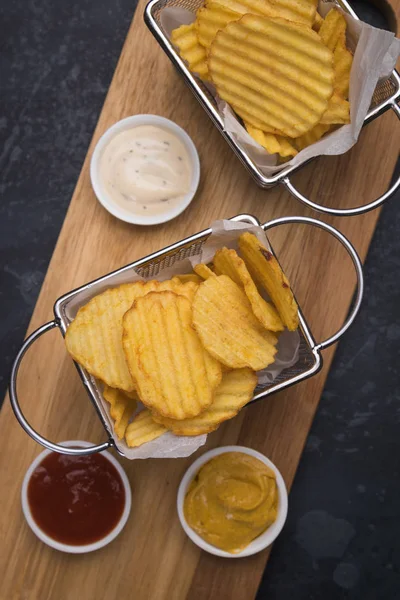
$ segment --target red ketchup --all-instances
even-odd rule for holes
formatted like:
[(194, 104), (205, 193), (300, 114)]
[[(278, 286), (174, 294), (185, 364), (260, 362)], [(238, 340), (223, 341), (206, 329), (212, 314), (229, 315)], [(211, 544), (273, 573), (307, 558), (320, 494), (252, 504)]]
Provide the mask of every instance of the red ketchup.
[(51, 453), (44, 458), (34, 471), (29, 481), (27, 494), (30, 511), (35, 522), (48, 536), (59, 542), (70, 545), (84, 545), (93, 543), (107, 536), (119, 522), (125, 506), (125, 489), (120, 475), (112, 463), (100, 454), (85, 456), (73, 456)]

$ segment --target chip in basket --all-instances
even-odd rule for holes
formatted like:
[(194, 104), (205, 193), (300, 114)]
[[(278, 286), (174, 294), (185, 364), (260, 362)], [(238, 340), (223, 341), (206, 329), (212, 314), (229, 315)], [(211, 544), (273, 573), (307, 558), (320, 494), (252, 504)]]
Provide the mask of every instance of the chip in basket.
[(232, 418), (252, 399), (255, 388), (257, 384), (257, 377), (254, 371), (248, 368), (230, 370), (224, 373), (220, 385), (216, 388), (214, 397), (211, 405), (199, 415), (190, 419), (181, 420), (169, 419), (153, 413), (154, 420), (171, 430), (175, 435), (190, 436), (194, 436), (208, 433), (217, 429), (222, 422)]
[(211, 404), (214, 390), (220, 382), (222, 377), (221, 365), (204, 348), (192, 326), (192, 306), (189, 300), (172, 292), (154, 292), (136, 300), (131, 309), (126, 312), (123, 319), (123, 333), (122, 344), (128, 365), (136, 384), (140, 399), (146, 406), (164, 416), (177, 419), (182, 419), (195, 416)]
[(216, 275), (215, 274), (207, 265), (203, 263), (200, 263), (196, 265), (195, 264), (194, 269), (195, 273), (203, 279), (201, 280), (205, 280), (208, 279), (211, 275), (211, 277)]
[(318, 33), (325, 45), (333, 52), (336, 47), (339, 40), (345, 38), (346, 26), (346, 21), (343, 15), (337, 10), (331, 9), (323, 20)]
[(294, 156), (297, 154), (297, 149), (293, 147), (292, 142), (293, 140), (289, 141), (288, 138), (283, 137), (283, 136), (265, 132), (245, 122), (245, 126), (250, 136), (258, 143), (267, 150), (268, 154), (278, 154), (284, 158)]
[[(305, 24), (311, 27), (315, 19), (317, 2), (313, 0), (225, 0), (218, 0), (218, 4), (242, 15), (249, 13), (269, 17), (279, 17), (287, 20)], [(206, 0), (207, 7), (210, 3)]]
[(226, 275), (210, 277), (200, 285), (193, 302), (193, 324), (206, 350), (227, 367), (236, 368), (249, 367), (254, 370), (261, 370), (273, 362), (276, 351), (275, 345), (277, 341), (276, 336), (264, 328), (254, 315), (249, 301), (243, 291)]
[(130, 419), (137, 407), (137, 394), (130, 392), (126, 393), (121, 390), (110, 387), (106, 385), (103, 390), (103, 397), (110, 405), (110, 415), (114, 422), (114, 430), (119, 439), (122, 439), (125, 435), (126, 430)]
[(152, 417), (151, 413), (148, 409), (144, 409), (134, 417), (133, 421), (128, 425), (125, 436), (128, 447), (137, 447), (147, 442), (154, 440), (164, 434), (168, 430), (163, 425), (155, 422)]
[(251, 305), (253, 312), (262, 325), (267, 329), (271, 331), (281, 331), (285, 328), (274, 306), (270, 303), (265, 301), (259, 293), (255, 284), (244, 262), (238, 255), (235, 250), (224, 247), (216, 252), (213, 261), (217, 275), (228, 275), (235, 283), (242, 287)]
[(347, 99), (349, 94), (350, 76), (353, 59), (353, 56), (350, 51), (346, 48), (344, 36), (338, 42), (334, 52), (334, 59), (335, 81), (334, 86), (336, 94), (337, 93), (344, 98)]
[(130, 307), (135, 297), (137, 287), (136, 283), (128, 283), (108, 290), (96, 296), (80, 309), (66, 332), (65, 340), (67, 349), (74, 359), (87, 369), (89, 373), (98, 378), (111, 387), (129, 391), (134, 390), (134, 383), (127, 367), (120, 340), (122, 333), (122, 318), (124, 314)]
[(195, 273), (190, 273), (188, 274), (183, 274), (174, 276), (171, 280), (172, 282), (187, 283), (191, 282), (192, 283), (197, 283), (197, 284), (201, 283), (203, 279)]
[(293, 141), (299, 151), (312, 144), (316, 142), (331, 129), (331, 125), (321, 124), (317, 124), (313, 129), (299, 137), (294, 140)]
[(202, 46), (207, 49), (209, 48), (217, 32), (230, 22), (240, 19), (242, 15), (226, 7), (222, 6), (220, 2), (209, 2), (206, 6), (201, 8), (197, 11), (195, 24), (197, 31), (199, 41)]
[(92, 375), (99, 378), (108, 386), (126, 391), (133, 391), (134, 383), (127, 366), (121, 343), (122, 333), (122, 318), (135, 299), (152, 291), (172, 290), (177, 293), (192, 299), (197, 288), (197, 284), (193, 282), (167, 281), (162, 282), (151, 280), (146, 282), (140, 281), (124, 284), (117, 287), (111, 288), (96, 296), (80, 309), (66, 332), (65, 340), (67, 349), (73, 358), (83, 366)]
[(239, 21), (231, 22), (222, 30), (218, 32), (209, 50), (208, 67), (210, 75), (220, 97), (231, 105), (238, 115), (251, 125), (267, 132), (278, 130), (283, 135), (293, 138), (298, 137), (313, 128), (320, 120), (326, 110), (333, 91), (334, 79), (333, 52), (325, 46), (318, 33), (305, 25), (278, 18), (268, 18), (246, 13)]
[(190, 71), (197, 73), (203, 79), (208, 80), (208, 70), (206, 58), (206, 50), (199, 42), (196, 29), (194, 23), (187, 25), (182, 25), (178, 28), (172, 31), (171, 38), (172, 41), (179, 49), (181, 57), (188, 62)]
[(290, 330), (296, 330), (299, 324), (298, 313), (298, 308), (292, 292), (287, 278), (283, 272), (278, 262), (271, 252), (263, 246), (256, 236), (246, 231), (239, 238), (239, 248), (248, 269), (253, 278), (261, 287), (265, 289), (275, 306), (285, 326)]
[(323, 22), (323, 18), (321, 16), (318, 12), (316, 12), (313, 24), (313, 29), (318, 32)]
[(350, 122), (350, 103), (335, 92), (329, 101), (328, 106), (326, 111), (321, 118), (320, 124), (345, 124)]

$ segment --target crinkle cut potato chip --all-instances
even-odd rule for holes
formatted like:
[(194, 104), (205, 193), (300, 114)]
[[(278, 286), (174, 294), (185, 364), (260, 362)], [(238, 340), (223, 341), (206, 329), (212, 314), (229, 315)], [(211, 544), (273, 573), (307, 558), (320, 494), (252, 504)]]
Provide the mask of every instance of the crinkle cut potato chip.
[(123, 439), (130, 419), (137, 407), (137, 399), (131, 397), (132, 392), (126, 393), (120, 390), (105, 385), (103, 391), (103, 397), (110, 405), (110, 415), (114, 422), (114, 431), (119, 439)]
[[(311, 27), (314, 21), (316, 12), (316, 2), (308, 0), (218, 0), (218, 4), (226, 8), (243, 15), (247, 13), (269, 17), (278, 17), (291, 21), (305, 24)], [(206, 6), (209, 6), (210, 2), (206, 0)]]
[(216, 276), (215, 275), (215, 274), (207, 265), (203, 263), (200, 263), (196, 265), (195, 264), (194, 269), (195, 273), (200, 276), (204, 281), (210, 277)]
[(313, 29), (318, 32), (319, 32), (321, 26), (323, 22), (323, 18), (321, 16), (318, 12), (316, 12), (313, 24)]
[(349, 94), (350, 77), (353, 60), (353, 56), (350, 51), (346, 47), (344, 35), (339, 39), (334, 52), (334, 59), (335, 81), (334, 86), (335, 92), (345, 99), (347, 99)]
[(210, 75), (220, 97), (224, 100), (248, 123), (264, 131), (278, 130), (287, 137), (296, 138), (313, 128), (325, 112), (333, 92), (334, 77), (333, 54), (323, 43), (318, 34), (307, 26), (277, 18), (270, 19), (246, 13), (239, 21), (231, 22), (222, 30), (218, 32), (209, 50), (208, 65)]
[(267, 133), (245, 122), (245, 126), (250, 136), (270, 154), (278, 154), (283, 158), (295, 156), (298, 151), (294, 148), (289, 140), (283, 136)]
[(202, 46), (207, 49), (209, 48), (217, 32), (226, 26), (229, 22), (240, 19), (242, 15), (223, 6), (218, 2), (210, 2), (197, 11), (195, 25), (197, 32), (199, 41)]
[(203, 347), (192, 325), (192, 304), (184, 297), (168, 291), (148, 294), (136, 300), (131, 309), (123, 317), (123, 346), (128, 366), (134, 379), (141, 401), (149, 408), (164, 416), (177, 419), (182, 419), (195, 416), (207, 408), (211, 404), (214, 390), (222, 379), (222, 367)]
[(175, 435), (194, 436), (208, 433), (217, 429), (222, 422), (230, 419), (236, 416), (241, 409), (252, 399), (257, 382), (257, 377), (254, 371), (248, 368), (230, 370), (224, 373), (220, 384), (216, 389), (212, 404), (203, 412), (196, 417), (179, 421), (172, 419), (167, 419), (156, 414), (153, 415), (154, 420), (171, 430)]
[(187, 61), (190, 71), (198, 74), (201, 78), (206, 80), (209, 79), (207, 63), (206, 59), (207, 55), (204, 47), (199, 42), (196, 28), (194, 23), (187, 25), (182, 25), (171, 32), (171, 40), (175, 46), (179, 49), (179, 53), (182, 58)]
[(244, 292), (228, 276), (222, 275), (209, 278), (200, 285), (193, 302), (193, 324), (204, 346), (213, 356), (227, 367), (236, 368), (249, 367), (255, 371), (263, 369), (273, 362), (276, 351), (275, 345), (277, 341), (276, 336), (263, 328), (252, 312), (251, 306)]
[(126, 392), (134, 390), (134, 382), (129, 372), (122, 347), (122, 319), (124, 314), (132, 305), (135, 299), (152, 291), (171, 290), (192, 300), (197, 289), (197, 284), (193, 282), (182, 283), (178, 281), (162, 281), (151, 280), (128, 283), (107, 290), (91, 299), (88, 303), (79, 310), (74, 320), (67, 330), (65, 338), (66, 347), (71, 356), (92, 375), (100, 379), (110, 387), (120, 389)]
[(192, 298), (197, 289), (197, 284), (193, 281), (189, 281), (183, 282), (175, 277), (170, 280), (159, 281), (157, 280), (152, 280), (135, 282), (136, 287), (134, 297), (132, 301), (139, 297), (141, 297), (151, 292), (172, 291), (189, 299), (193, 299)]
[(262, 298), (257, 289), (244, 262), (238, 255), (235, 250), (224, 247), (216, 252), (213, 261), (217, 275), (226, 275), (232, 279), (235, 283), (242, 287), (251, 305), (253, 312), (256, 317), (265, 328), (271, 331), (283, 331), (284, 327), (282, 322), (274, 306)]
[(293, 145), (293, 139), (289, 139), (285, 137), (281, 136), (277, 136), (277, 140), (279, 144), (280, 147), (279, 154), (282, 158), (286, 158), (295, 156), (297, 153), (297, 151)]
[(265, 134), (270, 134), (276, 137), (279, 136), (283, 137), (283, 133), (279, 130), (270, 126), (267, 127), (266, 125), (252, 116), (250, 116), (252, 123), (249, 123), (248, 120), (249, 113), (244, 109), (237, 109), (236, 112), (242, 119), (245, 124), (246, 130), (248, 126), (254, 127), (252, 129), (261, 131)]
[(320, 139), (331, 129), (331, 126), (326, 124), (317, 124), (313, 129), (301, 136), (293, 140), (295, 144), (299, 151), (318, 141)]
[(123, 352), (121, 340), (122, 336), (122, 317), (132, 304), (137, 288), (137, 283), (130, 283), (109, 289), (93, 298), (83, 307), (79, 310), (74, 320), (68, 328), (65, 337), (66, 347), (71, 356), (91, 374), (104, 382), (111, 387), (129, 391), (134, 390), (134, 383), (127, 366)]
[(337, 124), (346, 124), (350, 122), (350, 106), (349, 102), (336, 93), (334, 93), (328, 104), (328, 108), (321, 118), (320, 124), (330, 125)]
[(202, 282), (203, 279), (201, 277), (194, 273), (190, 273), (188, 274), (183, 274), (174, 276), (171, 280), (173, 282), (185, 283), (189, 283), (189, 282), (198, 284)]
[(345, 36), (346, 28), (346, 21), (343, 15), (337, 10), (333, 8), (327, 14), (321, 25), (318, 33), (325, 45), (333, 52), (339, 40)]
[(167, 430), (167, 428), (160, 424), (154, 421), (150, 411), (148, 409), (144, 409), (134, 417), (133, 421), (128, 426), (125, 435), (126, 442), (129, 447), (137, 447), (147, 442), (154, 440), (164, 434)]
[(248, 269), (253, 278), (261, 287), (265, 289), (275, 306), (285, 326), (290, 330), (296, 330), (299, 324), (298, 313), (298, 307), (290, 287), (289, 282), (282, 270), (278, 262), (271, 252), (265, 248), (253, 233), (245, 232), (239, 238), (239, 248)]

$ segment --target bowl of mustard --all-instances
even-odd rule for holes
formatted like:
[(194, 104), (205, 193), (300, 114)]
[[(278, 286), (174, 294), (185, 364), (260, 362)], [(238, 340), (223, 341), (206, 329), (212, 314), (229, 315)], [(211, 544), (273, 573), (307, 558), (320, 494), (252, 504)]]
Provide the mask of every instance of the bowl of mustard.
[(225, 446), (207, 452), (197, 459), (186, 472), (179, 486), (177, 500), (178, 515), (182, 526), (189, 538), (202, 549), (217, 556), (232, 558), (246, 557), (259, 552), (272, 544), (281, 531), (286, 520), (288, 507), (287, 489), (278, 468), (264, 455), (250, 448), (239, 446)]

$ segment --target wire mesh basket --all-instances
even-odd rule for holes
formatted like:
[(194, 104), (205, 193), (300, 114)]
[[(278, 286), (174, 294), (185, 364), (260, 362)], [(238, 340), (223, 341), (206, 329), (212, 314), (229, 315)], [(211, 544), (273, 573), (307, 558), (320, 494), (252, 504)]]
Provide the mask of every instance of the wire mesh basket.
[[(164, 8), (179, 8), (188, 10), (193, 13), (204, 4), (204, 0), (151, 0), (145, 9), (144, 18), (148, 27), (184, 80), (224, 138), (258, 185), (263, 188), (269, 188), (282, 183), (293, 196), (303, 203), (321, 212), (343, 216), (350, 216), (364, 213), (377, 207), (382, 204), (393, 195), (400, 186), (400, 176), (383, 195), (367, 204), (354, 208), (342, 209), (328, 208), (312, 201), (297, 190), (290, 179), (291, 175), (309, 161), (305, 159), (300, 165), (292, 166), (281, 165), (283, 169), (271, 176), (267, 176), (255, 163), (246, 150), (235, 138), (230, 132), (225, 131), (223, 121), (218, 111), (216, 99), (201, 79), (189, 71), (188, 66), (180, 57), (163, 26), (161, 16)], [(364, 126), (391, 108), (400, 120), (400, 109), (398, 104), (400, 97), (400, 78), (398, 72), (394, 70), (388, 79), (380, 81), (375, 90), (369, 110), (364, 121)], [(338, 6), (356, 18), (356, 14), (346, 0), (333, 0)]]
[[(101, 400), (102, 394), (99, 382), (77, 363), (76, 367), (83, 383), (109, 439), (102, 444), (85, 448), (76, 448), (60, 446), (43, 437), (28, 423), (21, 410), (17, 394), (17, 378), (22, 359), (30, 346), (45, 333), (57, 327), (64, 336), (80, 307), (84, 306), (91, 298), (108, 288), (130, 280), (132, 271), (145, 278), (156, 278), (162, 270), (182, 260), (199, 254), (202, 246), (213, 231), (209, 228), (178, 242), (81, 287), (59, 298), (54, 304), (54, 319), (40, 327), (25, 340), (15, 360), (12, 370), (10, 385), (10, 400), (15, 414), (22, 427), (34, 440), (50, 450), (67, 454), (88, 454), (100, 451), (112, 446), (124, 457), (121, 448), (116, 446), (113, 430), (110, 426), (107, 413)], [(360, 308), (363, 292), (363, 279), (362, 266), (356, 251), (346, 237), (333, 227), (315, 219), (303, 217), (290, 217), (273, 220), (262, 225), (253, 215), (239, 215), (231, 219), (262, 227), (265, 232), (278, 225), (295, 223), (312, 225), (322, 229), (334, 236), (345, 248), (349, 254), (355, 267), (357, 278), (357, 291), (353, 306), (343, 326), (333, 335), (323, 342), (316, 343), (299, 307), (299, 324), (300, 344), (298, 360), (295, 365), (282, 371), (274, 381), (257, 386), (252, 402), (258, 401), (273, 393), (295, 384), (317, 373), (322, 365), (321, 350), (336, 342), (351, 325)]]

